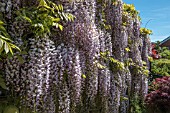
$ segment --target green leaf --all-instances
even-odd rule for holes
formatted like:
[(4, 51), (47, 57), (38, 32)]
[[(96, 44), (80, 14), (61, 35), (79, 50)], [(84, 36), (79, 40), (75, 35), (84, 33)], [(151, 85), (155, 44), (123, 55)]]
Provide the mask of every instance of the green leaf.
[(7, 55), (8, 60), (9, 59), (13, 57), (13, 55), (10, 51)]
[(55, 4), (53, 4), (56, 10), (59, 11), (59, 9), (57, 5)]
[(0, 48), (0, 56), (2, 52), (3, 52), (4, 48), (2, 48), (4, 47)]
[(12, 42), (13, 41), (8, 38), (1, 35), (0, 34), (0, 38), (6, 41), (8, 41)]
[(58, 28), (58, 23), (53, 22), (53, 25), (51, 26), (56, 26), (54, 27)]
[(4, 82), (3, 76), (1, 74), (0, 77), (0, 82)]
[(23, 16), (21, 17), (30, 23), (32, 23), (32, 21), (29, 17), (25, 16)]
[(1, 35), (9, 39), (10, 39), (10, 35), (5, 31), (1, 31)]
[(8, 46), (9, 48), (9, 52), (10, 50), (11, 55), (13, 55), (13, 51), (11, 47), (12, 46)]
[(118, 61), (115, 59), (110, 57), (110, 61), (113, 63), (117, 63)]
[(4, 27), (0, 25), (0, 31), (2, 31), (6, 32), (6, 31), (5, 27)]
[(126, 97), (121, 96), (120, 99), (121, 101), (128, 100), (130, 100)]
[(153, 62), (153, 58), (149, 56), (148, 55), (148, 60), (151, 62)]
[(9, 48), (7, 42), (3, 42), (5, 43), (4, 46), (4, 47), (6, 54), (9, 52)]
[(143, 74), (147, 76), (149, 75), (149, 70), (145, 69), (147, 70), (143, 70)]
[(3, 23), (0, 19), (0, 25), (3, 25), (4, 23), (4, 21)]
[(2, 89), (7, 89), (4, 78), (3, 79), (2, 75), (0, 75), (0, 87), (4, 88)]
[(1, 82), (0, 85), (3, 89), (7, 89), (5, 82)]
[(104, 57), (106, 57), (107, 53), (105, 52), (100, 52), (100, 55)]
[(16, 49), (21, 52), (20, 48), (15, 45), (11, 43), (9, 43), (9, 47), (10, 46), (15, 49)]
[(43, 7), (51, 11), (52, 12), (54, 12), (52, 8), (47, 5), (44, 5)]
[(60, 20), (60, 18), (55, 18), (51, 20), (54, 22), (59, 22)]
[(17, 57), (20, 63), (23, 64), (25, 61), (21, 56), (17, 55)]
[(46, 0), (40, 0), (39, 5), (40, 6), (46, 6), (48, 4), (44, 1)]
[(124, 49), (128, 52), (130, 51), (130, 48), (129, 49), (128, 47)]
[(0, 40), (0, 48), (4, 47), (3, 46), (4, 41), (1, 39)]
[(28, 54), (28, 52), (26, 51), (21, 51), (21, 54), (24, 55)]
[(59, 10), (63, 11), (63, 7), (60, 3), (58, 6)]
[(84, 74), (81, 75), (83, 76), (81, 77), (86, 78), (86, 75)]
[(97, 63), (97, 67), (100, 69), (105, 69), (106, 67), (99, 63)]
[[(67, 15), (63, 12), (62, 13), (62, 18), (63, 16), (65, 20), (68, 21)], [(61, 18), (61, 17), (60, 16), (60, 18)]]
[(63, 26), (59, 24), (58, 25), (59, 29), (62, 31), (63, 30)]

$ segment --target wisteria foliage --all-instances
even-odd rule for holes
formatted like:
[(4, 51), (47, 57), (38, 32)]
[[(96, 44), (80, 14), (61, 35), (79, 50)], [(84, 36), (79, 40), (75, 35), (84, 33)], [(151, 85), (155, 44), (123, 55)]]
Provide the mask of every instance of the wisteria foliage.
[[(46, 36), (42, 38), (35, 37), (31, 35), (27, 38), (26, 48), (28, 49), (28, 53), (20, 56), (24, 59), (22, 63), (18, 60), (17, 56), (7, 60), (5, 68), (6, 78), (8, 89), (13, 88), (15, 95), (19, 95), (21, 105), (29, 108), (38, 113), (128, 113), (131, 104), (131, 100), (134, 95), (140, 95), (144, 90), (145, 92), (142, 96), (146, 95), (147, 86), (147, 78), (135, 71), (135, 67), (129, 66), (124, 66), (125, 70), (116, 70), (109, 68), (109, 62), (105, 62), (105, 60), (101, 58), (100, 53), (109, 52), (108, 56), (116, 59), (121, 62), (126, 62), (130, 57), (134, 63), (142, 66), (142, 57), (147, 62), (148, 51), (145, 50), (148, 48), (149, 42), (146, 44), (146, 40), (139, 42), (146, 37), (140, 35), (140, 23), (137, 16), (135, 19), (128, 15), (126, 20), (127, 26), (123, 26), (123, 10), (122, 8), (123, 2), (120, 0), (113, 1), (109, 0), (102, 0), (102, 2), (94, 0), (73, 0), (69, 1), (65, 0), (58, 3), (63, 4), (64, 8), (67, 12), (71, 13), (77, 18), (72, 22), (64, 23), (64, 27), (63, 31), (58, 31), (50, 36)], [(0, 5), (4, 5), (10, 6), (0, 11), (5, 14), (11, 22), (12, 8), (16, 8), (17, 4), (23, 4), (22, 1), (8, 0), (8, 2), (1, 0)], [(104, 10), (106, 22), (112, 27), (108, 30), (101, 27), (100, 26), (98, 17), (100, 17), (102, 12), (95, 10), (100, 7)], [(13, 37), (16, 43), (23, 46), (23, 41), (16, 38), (21, 38), (21, 36), (13, 33)], [(9, 28), (10, 32), (17, 32), (17, 30), (15, 23), (10, 23), (14, 27)], [(103, 7), (102, 3), (106, 3), (106, 7)], [(126, 47), (130, 49), (130, 51), (126, 51)], [(141, 44), (143, 49), (139, 50)], [(26, 30), (24, 32), (21, 28), (22, 35)], [(22, 6), (18, 5), (18, 9)], [(20, 28), (23, 27), (20, 23)], [(143, 56), (140, 55), (142, 51)], [(55, 2), (59, 2), (52, 0)]]

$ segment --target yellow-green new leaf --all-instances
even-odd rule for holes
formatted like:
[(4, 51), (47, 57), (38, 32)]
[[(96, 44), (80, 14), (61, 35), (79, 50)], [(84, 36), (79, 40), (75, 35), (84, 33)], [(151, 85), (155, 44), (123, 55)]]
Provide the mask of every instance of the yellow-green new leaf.
[(44, 1), (46, 0), (40, 0), (39, 5), (40, 6), (44, 6), (48, 4)]
[(59, 24), (58, 25), (59, 29), (62, 31), (63, 30), (63, 26)]
[(58, 6), (59, 10), (63, 11), (63, 6), (59, 4)]
[(0, 19), (0, 25), (3, 25), (4, 23), (4, 21), (3, 23)]
[(86, 75), (84, 74), (81, 75), (83, 76), (81, 77), (86, 78)]
[(19, 50), (21, 52), (20, 48), (15, 45), (11, 43), (9, 43), (9, 45), (11, 48)]
[(25, 16), (23, 16), (21, 17), (30, 23), (32, 23), (32, 20), (29, 18)]
[(54, 22), (59, 22), (60, 20), (60, 18), (55, 18), (51, 20)]
[(0, 24), (0, 31), (2, 31), (6, 32), (6, 29), (2, 26)]
[(127, 50), (125, 51), (130, 52), (130, 49), (128, 47), (124, 49)]
[(97, 67), (100, 69), (105, 69), (106, 67), (99, 63), (97, 63)]
[(9, 46), (8, 45), (10, 53), (13, 55), (13, 51), (11, 47)]

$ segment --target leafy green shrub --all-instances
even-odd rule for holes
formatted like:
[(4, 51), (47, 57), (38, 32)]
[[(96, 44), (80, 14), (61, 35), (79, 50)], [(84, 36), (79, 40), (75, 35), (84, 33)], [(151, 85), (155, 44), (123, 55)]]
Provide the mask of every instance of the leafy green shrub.
[(130, 113), (146, 113), (145, 105), (143, 100), (141, 100), (139, 96), (135, 95), (130, 101), (131, 104), (130, 109)]
[(160, 53), (161, 57), (165, 59), (170, 59), (170, 50), (169, 50), (165, 48), (163, 48), (163, 52)]
[(50, 35), (51, 31), (51, 30), (53, 27), (58, 28), (61, 30), (63, 30), (63, 28), (62, 21), (66, 20), (67, 21), (73, 21), (74, 17), (73, 15), (69, 13), (65, 13), (62, 5), (57, 5), (54, 3), (48, 0), (40, 0), (39, 5), (37, 7), (33, 6), (33, 7), (24, 8), (17, 12), (18, 18), (17, 16), (17, 20), (26, 21), (29, 23), (29, 27), (32, 33), (34, 33), (35, 36), (39, 37), (43, 37), (47, 35)]
[(170, 74), (170, 60), (166, 59), (161, 59), (157, 60), (154, 60), (151, 65), (151, 68), (152, 74), (158, 75), (156, 74), (164, 76), (169, 76)]

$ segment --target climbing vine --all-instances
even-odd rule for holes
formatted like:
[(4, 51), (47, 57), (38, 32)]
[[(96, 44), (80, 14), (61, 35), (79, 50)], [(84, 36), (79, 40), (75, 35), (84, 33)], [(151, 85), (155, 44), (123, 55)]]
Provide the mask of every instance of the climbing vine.
[[(104, 62), (108, 62), (109, 64), (110, 70), (115, 71), (119, 70), (123, 70), (126, 71), (125, 67), (127, 66), (130, 67), (130, 66), (133, 67), (134, 67), (134, 68), (137, 72), (139, 74), (143, 74), (147, 76), (149, 75), (149, 71), (147, 65), (146, 67), (146, 62), (143, 61), (142, 64), (143, 62), (143, 66), (138, 65), (138, 64), (133, 62), (131, 58), (128, 59), (123, 62), (121, 62), (115, 59), (111, 56), (108, 56), (109, 52), (105, 51), (107, 52), (100, 52), (101, 59), (102, 58), (106, 61)], [(100, 64), (100, 66), (98, 63), (98, 67), (102, 69), (105, 68), (105, 67)]]
[(145, 34), (151, 35), (152, 34), (152, 30), (146, 29), (148, 28), (140, 28), (140, 32), (143, 36), (144, 34), (147, 35)]
[(57, 5), (54, 3), (48, 0), (40, 0), (39, 5), (37, 7), (33, 7), (23, 8), (19, 11), (17, 12), (18, 18), (17, 16), (17, 20), (26, 21), (31, 25), (29, 26), (32, 33), (34, 33), (35, 36), (42, 37), (47, 36), (45, 35), (50, 35), (51, 33), (52, 28), (60, 28), (58, 29), (63, 30), (62, 20), (63, 21), (73, 21), (75, 17), (72, 14), (68, 13), (64, 13), (64, 10), (62, 5)]
[(123, 6), (123, 14), (128, 15), (129, 15), (134, 18), (136, 17), (140, 18), (139, 13), (135, 8), (136, 7), (132, 4), (128, 4), (124, 3)]
[(123, 24), (122, 22), (123, 26), (127, 26), (128, 22), (127, 24), (129, 17), (131, 17), (131, 19), (135, 19), (137, 17), (140, 22), (141, 20), (141, 18), (138, 11), (136, 10), (134, 5), (132, 4), (128, 4), (124, 3), (123, 6), (122, 18), (123, 22)]
[(106, 19), (106, 15), (105, 11), (107, 7), (106, 3), (101, 0), (97, 0), (97, 3), (101, 5), (99, 9), (97, 10), (100, 11), (100, 15), (98, 15), (98, 19), (100, 28), (108, 30), (109, 29), (111, 29), (111, 27), (108, 23)]
[(8, 54), (9, 56), (9, 54), (13, 55), (13, 50), (15, 49), (20, 51), (20, 50), (17, 46), (13, 44), (13, 42), (10, 38), (10, 36), (7, 32), (4, 26), (6, 24), (4, 22), (0, 20), (0, 55), (3, 56)]
[[(109, 0), (105, 1), (101, 0), (87, 0), (75, 1), (71, 3), (64, 1), (59, 1), (65, 5), (57, 5), (49, 0), (39, 0), (37, 6), (25, 7), (23, 8), (19, 6), (17, 11), (11, 11), (13, 16), (9, 23), (14, 29), (8, 29), (11, 34), (15, 31), (13, 38), (17, 44), (19, 42), (22, 51), (19, 56), (23, 57), (23, 63), (20, 63), (15, 53), (15, 57), (7, 60), (5, 66), (6, 79), (8, 88), (13, 90), (12, 93), (21, 98), (12, 100), (13, 102), (17, 101), (17, 103), (11, 103), (19, 108), (21, 113), (28, 111), (21, 108), (30, 108), (32, 112), (41, 113), (41, 112), (82, 113), (87, 112), (118, 113), (126, 113), (130, 107), (126, 104), (131, 102), (133, 107), (131, 112), (137, 112), (141, 110), (138, 99), (134, 99), (130, 96), (137, 92), (137, 97), (139, 92), (138, 88), (143, 90), (146, 86), (142, 86), (142, 79), (149, 73), (147, 65), (148, 62), (142, 62), (138, 43), (140, 26), (138, 22), (139, 14), (133, 5), (129, 4), (125, 4), (120, 0)], [(3, 48), (3, 52), (6, 54), (14, 54), (10, 50)], [(6, 86), (2, 86), (1, 84), (6, 82), (0, 78), (0, 86), (6, 88)], [(13, 42), (9, 39), (2, 39), (13, 44)], [(66, 6), (70, 13), (66, 13), (64, 9)], [(77, 16), (76, 21), (74, 21), (74, 17), (71, 13)], [(17, 46), (10, 49), (20, 49)], [(100, 17), (94, 18), (90, 18), (96, 15)], [(131, 44), (128, 45), (128, 37)], [(5, 48), (5, 42), (1, 45)], [(135, 76), (138, 80), (132, 80)], [(17, 30), (22, 27), (24, 29)], [(68, 28), (64, 29), (65, 25)], [(100, 19), (97, 21), (94, 19)], [(65, 22), (71, 22), (68, 24)], [(17, 32), (22, 31), (23, 33)], [(2, 33), (4, 37), (6, 36)]]
[[(107, 56), (109, 55), (109, 52), (108, 51), (104, 52), (100, 52), (101, 59), (102, 57), (105, 61), (106, 62), (110, 63), (109, 64), (110, 70), (114, 71), (119, 70), (124, 70), (125, 68), (124, 63), (119, 61), (115, 59), (111, 56)], [(102, 67), (101, 65), (100, 67)]]

